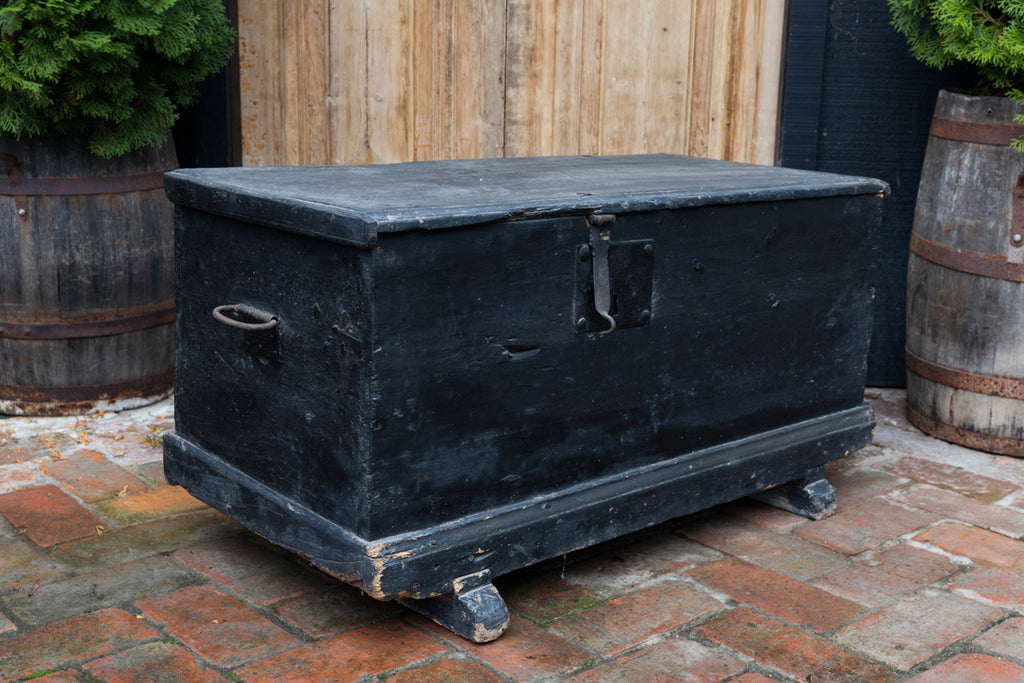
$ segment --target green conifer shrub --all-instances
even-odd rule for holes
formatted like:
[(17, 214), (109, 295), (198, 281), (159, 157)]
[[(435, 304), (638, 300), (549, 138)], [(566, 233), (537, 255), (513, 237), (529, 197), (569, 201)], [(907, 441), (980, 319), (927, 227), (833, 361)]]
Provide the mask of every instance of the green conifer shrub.
[(893, 27), (907, 38), (912, 55), (931, 67), (942, 68), (958, 62), (973, 66), (978, 76), (978, 83), (973, 94), (1020, 98), (1024, 83), (1024, 0), (888, 0)]
[(0, 0), (0, 132), (20, 138), (52, 134), (86, 134), (91, 152), (108, 159), (141, 148), (162, 143), (181, 110), (195, 101), (197, 83), (223, 66), (234, 48), (234, 34), (228, 23), (221, 0)]

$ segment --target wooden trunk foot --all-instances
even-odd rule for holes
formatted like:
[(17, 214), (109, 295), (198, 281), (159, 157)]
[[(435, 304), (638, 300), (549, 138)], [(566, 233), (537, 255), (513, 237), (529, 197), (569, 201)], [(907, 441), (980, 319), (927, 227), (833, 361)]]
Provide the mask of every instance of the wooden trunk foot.
[(476, 643), (485, 643), (497, 639), (506, 629), (509, 622), (509, 614), (506, 604), (490, 581), (488, 571), (481, 574), (454, 580), (455, 591), (449, 594), (423, 599), (399, 599), (400, 603), (437, 623), (458, 635)]
[(815, 520), (822, 519), (836, 513), (836, 489), (826, 480), (824, 467), (815, 467), (807, 472), (804, 478), (768, 489), (750, 497), (768, 504)]

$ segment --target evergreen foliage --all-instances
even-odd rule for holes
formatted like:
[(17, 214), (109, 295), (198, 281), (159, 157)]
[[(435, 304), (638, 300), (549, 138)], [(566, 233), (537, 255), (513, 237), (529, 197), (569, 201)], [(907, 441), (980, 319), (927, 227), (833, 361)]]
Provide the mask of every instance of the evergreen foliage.
[(888, 0), (893, 27), (907, 38), (912, 54), (926, 65), (941, 68), (956, 63), (967, 63), (975, 69), (979, 78), (975, 94), (1024, 98), (1024, 0)]
[(107, 159), (162, 142), (182, 109), (195, 101), (197, 83), (223, 66), (234, 48), (234, 34), (227, 21), (221, 0), (0, 0), (0, 131), (20, 137), (50, 134), (87, 133), (90, 151)]

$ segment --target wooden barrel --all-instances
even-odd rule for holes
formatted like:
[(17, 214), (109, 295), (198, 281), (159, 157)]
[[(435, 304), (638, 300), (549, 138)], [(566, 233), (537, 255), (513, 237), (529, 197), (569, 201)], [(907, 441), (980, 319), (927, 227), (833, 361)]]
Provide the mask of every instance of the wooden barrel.
[(82, 140), (68, 137), (21, 140), (0, 136), (0, 413), (20, 415), (57, 415), (136, 407), (169, 395), (173, 381), (173, 209), (163, 192), (162, 173), (177, 166), (172, 143), (107, 161), (88, 153)]
[(918, 428), (941, 439), (995, 453), (1024, 456), (1024, 154), (1009, 148), (1010, 141), (1024, 134), (1013, 118), (1024, 109), (1006, 98), (972, 97), (944, 91), (939, 94), (921, 178), (911, 239), (908, 268), (906, 361), (908, 417)]

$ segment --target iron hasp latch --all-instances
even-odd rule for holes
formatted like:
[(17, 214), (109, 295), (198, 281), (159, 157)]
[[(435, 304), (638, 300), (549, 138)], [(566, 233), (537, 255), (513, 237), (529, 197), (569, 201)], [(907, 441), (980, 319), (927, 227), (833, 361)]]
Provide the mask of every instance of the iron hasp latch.
[(637, 327), (649, 324), (652, 315), (653, 271), (654, 245), (651, 239), (618, 241), (613, 240), (612, 228), (616, 216), (609, 214), (591, 214), (586, 218), (590, 233), (590, 243), (577, 246), (574, 310), (575, 329), (579, 333), (597, 332), (604, 336), (623, 328)]

